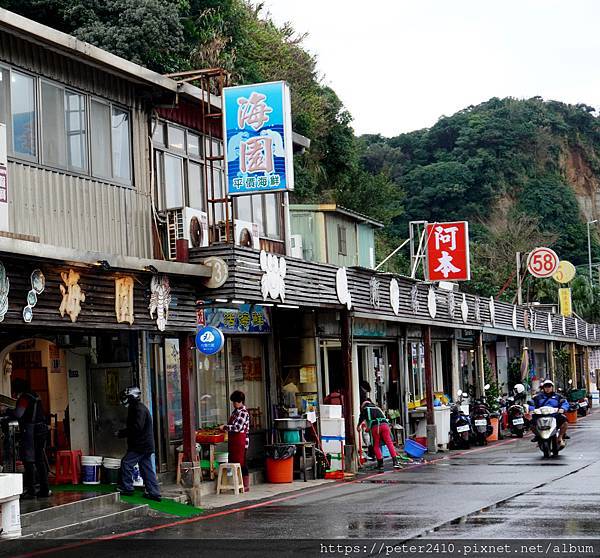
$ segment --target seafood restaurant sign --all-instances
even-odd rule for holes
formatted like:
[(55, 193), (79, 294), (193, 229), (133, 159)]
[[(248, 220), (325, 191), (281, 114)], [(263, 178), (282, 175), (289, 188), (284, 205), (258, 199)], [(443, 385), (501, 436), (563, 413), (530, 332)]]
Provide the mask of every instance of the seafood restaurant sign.
[(272, 82), (260, 84), (223, 88), (223, 113), (228, 195), (238, 195), (275, 192), (294, 189), (293, 167), (291, 113), (289, 88), (286, 82)]
[(427, 251), (427, 280), (432, 281), (465, 281), (470, 279), (470, 267), (468, 222), (462, 220), (461, 222), (433, 223), (428, 224), (426, 229), (427, 239), (426, 247)]

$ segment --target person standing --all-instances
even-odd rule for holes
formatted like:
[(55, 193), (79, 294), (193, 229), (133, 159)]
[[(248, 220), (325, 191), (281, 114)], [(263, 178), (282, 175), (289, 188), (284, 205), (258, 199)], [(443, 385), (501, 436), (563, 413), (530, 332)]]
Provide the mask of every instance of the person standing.
[(246, 463), (247, 451), (249, 444), (249, 436), (250, 416), (245, 404), (245, 394), (241, 391), (237, 390), (232, 393), (229, 400), (233, 403), (234, 409), (226, 425), (220, 425), (220, 429), (228, 432), (228, 461), (231, 463), (239, 463), (241, 467), (245, 492), (249, 492), (249, 471)]
[(161, 501), (159, 485), (153, 466), (152, 459), (155, 450), (152, 418), (148, 409), (141, 401), (141, 391), (139, 387), (133, 386), (122, 390), (120, 398), (122, 404), (128, 408), (127, 427), (116, 434), (122, 438), (127, 438), (127, 451), (121, 462), (118, 490), (122, 495), (130, 495), (134, 494), (133, 479), (133, 470), (135, 465), (139, 464), (140, 474), (144, 482), (145, 490), (144, 497), (155, 501)]
[(381, 449), (381, 442), (383, 441), (387, 447), (392, 458), (394, 468), (400, 468), (400, 464), (398, 460), (392, 439), (388, 421), (383, 411), (368, 398), (362, 402), (357, 428), (357, 431), (360, 432), (364, 424), (371, 433), (374, 453), (377, 460), (377, 468), (383, 471), (383, 457)]
[[(30, 388), (29, 384), (25, 379), (15, 378), (12, 383), (12, 391), (17, 401), (15, 409), (8, 412), (12, 417), (18, 420), (20, 432), (20, 452), (24, 467), (24, 477), (23, 482), (25, 491), (22, 498), (45, 498), (51, 495), (48, 483), (48, 467), (45, 452), (48, 433), (48, 427), (42, 402), (40, 396)], [(36, 472), (39, 486), (39, 491), (36, 491)]]

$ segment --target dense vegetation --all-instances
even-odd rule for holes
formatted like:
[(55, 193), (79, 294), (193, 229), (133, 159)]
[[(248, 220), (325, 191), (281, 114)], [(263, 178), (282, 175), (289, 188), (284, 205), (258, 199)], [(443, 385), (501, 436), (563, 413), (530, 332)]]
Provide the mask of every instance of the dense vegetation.
[[(495, 98), (439, 120), (433, 127), (389, 138), (373, 135), (356, 138), (351, 127), (351, 117), (333, 90), (322, 83), (316, 67), (316, 59), (302, 48), (302, 39), (289, 24), (278, 28), (259, 5), (238, 0), (23, 0), (0, 0), (1, 6), (71, 34), (162, 73), (217, 66), (229, 70), (234, 84), (286, 79), (292, 87), (294, 130), (312, 139), (311, 150), (296, 158), (296, 201), (334, 201), (377, 218), (389, 226), (378, 238), (378, 256), (380, 260), (406, 238), (408, 221), (466, 219), (471, 223), (473, 280), (465, 287), (477, 293), (512, 298), (515, 290), (514, 271), (515, 251), (525, 252), (540, 244), (553, 245), (561, 257), (578, 265), (587, 262), (586, 224), (579, 206), (595, 207), (594, 194), (600, 186), (600, 124), (591, 107), (542, 100), (538, 97), (526, 100)], [(600, 294), (596, 292), (580, 273), (574, 284), (576, 310), (589, 317), (598, 317)], [(551, 281), (529, 281), (524, 285), (526, 298), (550, 302), (556, 301), (556, 285)], [(408, 271), (405, 251), (388, 263), (387, 270)], [(594, 239), (594, 258), (600, 260), (600, 251)]]

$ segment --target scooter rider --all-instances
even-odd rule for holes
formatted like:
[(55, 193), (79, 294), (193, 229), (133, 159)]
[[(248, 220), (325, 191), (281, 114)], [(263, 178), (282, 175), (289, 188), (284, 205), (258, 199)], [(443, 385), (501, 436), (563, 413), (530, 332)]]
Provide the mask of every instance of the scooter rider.
[[(569, 410), (569, 402), (562, 396), (554, 391), (554, 383), (548, 379), (541, 384), (542, 391), (535, 396), (529, 408), (532, 410), (546, 406), (553, 407), (557, 409), (556, 421), (559, 428), (558, 441), (559, 447), (562, 448), (565, 446), (564, 438), (566, 434), (568, 425), (564, 413)], [(537, 441), (537, 433), (536, 435), (532, 441)], [(535, 422), (535, 414), (533, 419)]]

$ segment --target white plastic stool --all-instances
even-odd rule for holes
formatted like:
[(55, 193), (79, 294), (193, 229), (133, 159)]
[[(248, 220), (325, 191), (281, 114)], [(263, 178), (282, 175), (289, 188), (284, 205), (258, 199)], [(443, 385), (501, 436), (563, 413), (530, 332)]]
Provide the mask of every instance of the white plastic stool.
[(217, 485), (217, 494), (220, 494), (222, 490), (233, 490), (235, 495), (244, 493), (244, 489), (241, 465), (238, 463), (221, 463), (219, 467)]

